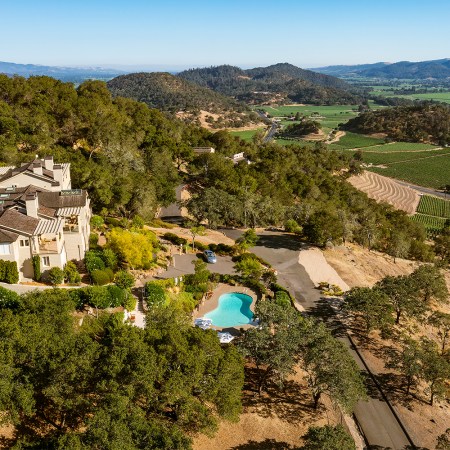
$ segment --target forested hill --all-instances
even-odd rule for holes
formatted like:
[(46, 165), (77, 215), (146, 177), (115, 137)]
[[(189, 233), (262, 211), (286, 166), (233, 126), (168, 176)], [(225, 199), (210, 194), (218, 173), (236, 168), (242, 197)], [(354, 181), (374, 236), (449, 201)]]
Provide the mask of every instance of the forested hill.
[[(307, 241), (323, 246), (331, 240), (337, 243), (352, 240), (382, 251), (397, 252), (397, 243), (410, 258), (425, 259), (429, 253), (423, 226), (409, 220), (406, 214), (387, 205), (379, 205), (345, 181), (347, 174), (358, 170), (358, 162), (346, 154), (334, 152), (319, 144), (314, 148), (293, 145), (285, 147), (272, 143), (242, 141), (223, 130), (215, 133), (171, 118), (141, 102), (121, 97), (113, 98), (105, 83), (98, 81), (86, 81), (76, 88), (70, 83), (64, 83), (49, 77), (11, 78), (0, 74), (0, 164), (11, 165), (33, 160), (35, 156), (53, 155), (58, 162), (70, 162), (73, 187), (87, 189), (95, 212), (113, 216), (132, 217), (137, 214), (148, 220), (153, 219), (158, 207), (175, 201), (175, 187), (181, 183), (189, 185), (192, 196), (187, 205), (190, 214), (199, 223), (208, 223), (210, 227), (281, 226), (289, 220), (294, 220)], [(252, 163), (233, 164), (229, 156), (243, 151)], [(215, 147), (216, 153), (195, 156), (192, 148), (198, 146)]]
[[(107, 83), (108, 88), (115, 97), (119, 96), (131, 98), (145, 103), (149, 106), (167, 112), (175, 113), (181, 111), (187, 114), (188, 119), (196, 119), (202, 111), (219, 115), (219, 120), (214, 121), (211, 125), (225, 126), (229, 127), (246, 125), (251, 121), (249, 107), (231, 98), (168, 73), (154, 72), (152, 73), (135, 73), (117, 77)], [(257, 120), (256, 116), (252, 114), (253, 119)]]
[(347, 77), (356, 76), (373, 78), (400, 79), (425, 79), (429, 78), (440, 79), (445, 79), (450, 77), (450, 59), (442, 59), (440, 60), (435, 60), (416, 62), (403, 61), (394, 63), (379, 63), (363, 65), (335, 66), (331, 66), (313, 69), (324, 74), (332, 75), (342, 77)]
[(361, 133), (385, 133), (391, 138), (398, 141), (421, 142), (429, 142), (441, 145), (446, 145), (450, 144), (450, 107), (445, 105), (427, 104), (420, 104), (422, 105), (388, 108), (366, 112), (352, 119), (341, 127), (344, 129)]
[(215, 67), (187, 70), (178, 74), (179, 77), (197, 84), (244, 101), (257, 103), (275, 101), (279, 102), (284, 100), (314, 104), (325, 104), (356, 103), (361, 100), (350, 85), (337, 78), (304, 70), (290, 64), (282, 63), (263, 68), (263, 67), (245, 70), (232, 66), (224, 65)]

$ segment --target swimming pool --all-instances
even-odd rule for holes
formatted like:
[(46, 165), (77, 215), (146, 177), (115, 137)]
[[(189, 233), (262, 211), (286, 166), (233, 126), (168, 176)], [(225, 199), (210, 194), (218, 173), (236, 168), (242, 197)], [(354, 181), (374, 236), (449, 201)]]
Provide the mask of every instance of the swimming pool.
[(204, 315), (205, 317), (211, 319), (214, 326), (223, 327), (229, 327), (246, 325), (252, 322), (253, 313), (250, 309), (250, 306), (253, 301), (252, 297), (246, 294), (240, 293), (228, 293), (220, 295), (217, 308)]

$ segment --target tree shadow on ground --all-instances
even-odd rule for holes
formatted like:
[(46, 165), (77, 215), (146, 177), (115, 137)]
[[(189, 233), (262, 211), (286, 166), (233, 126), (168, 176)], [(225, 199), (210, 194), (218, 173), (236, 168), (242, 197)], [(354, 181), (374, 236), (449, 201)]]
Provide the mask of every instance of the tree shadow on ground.
[(307, 248), (303, 242), (296, 236), (288, 234), (258, 234), (259, 241), (256, 243), (256, 247), (263, 247), (277, 249), (281, 248), (296, 251)]
[(289, 450), (295, 448), (285, 442), (280, 442), (273, 439), (266, 439), (259, 442), (251, 440), (246, 443), (235, 446), (229, 450)]
[(416, 401), (420, 401), (413, 392), (406, 394), (406, 387), (405, 378), (401, 375), (389, 372), (390, 373), (382, 373), (376, 375), (377, 382), (381, 385), (385, 393), (391, 402), (402, 405), (410, 410), (413, 410), (413, 403)]
[(308, 315), (317, 319), (324, 322), (335, 337), (338, 337), (346, 335), (346, 328), (332, 307), (332, 305), (336, 305), (340, 302), (339, 299), (332, 297), (321, 297), (317, 303), (316, 301), (315, 306), (310, 308), (306, 311)]
[(259, 396), (256, 384), (253, 380), (258, 380), (257, 368), (246, 368), (246, 381), (244, 387), (243, 404), (244, 408), (250, 408), (260, 416), (267, 418), (276, 416), (282, 420), (288, 421), (292, 423), (296, 423), (300, 422), (306, 424), (315, 422), (323, 413), (324, 407), (320, 405), (317, 409), (313, 409), (313, 403), (311, 395), (304, 386), (292, 380), (284, 381), (282, 388), (274, 383), (269, 383), (264, 391)]

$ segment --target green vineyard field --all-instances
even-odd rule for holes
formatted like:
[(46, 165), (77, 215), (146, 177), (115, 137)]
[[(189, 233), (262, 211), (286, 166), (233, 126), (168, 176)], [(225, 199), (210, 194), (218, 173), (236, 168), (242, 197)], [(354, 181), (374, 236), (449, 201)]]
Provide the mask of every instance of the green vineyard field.
[(446, 219), (450, 219), (450, 201), (442, 199), (435, 197), (425, 195), (421, 197), (417, 210), (418, 213), (441, 218)]

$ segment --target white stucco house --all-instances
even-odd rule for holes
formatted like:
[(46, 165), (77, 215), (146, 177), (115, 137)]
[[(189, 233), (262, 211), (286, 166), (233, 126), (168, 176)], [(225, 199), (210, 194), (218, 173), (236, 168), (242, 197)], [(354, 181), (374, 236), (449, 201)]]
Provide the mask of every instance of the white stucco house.
[(68, 260), (82, 260), (89, 247), (90, 223), (91, 214), (90, 203), (86, 190), (71, 189), (70, 164), (54, 164), (53, 157), (46, 157), (18, 167), (0, 167), (0, 259), (17, 262), (20, 280), (31, 279), (33, 275), (32, 257), (37, 254), (41, 259), (41, 267), (42, 273), (54, 266), (62, 269)]

